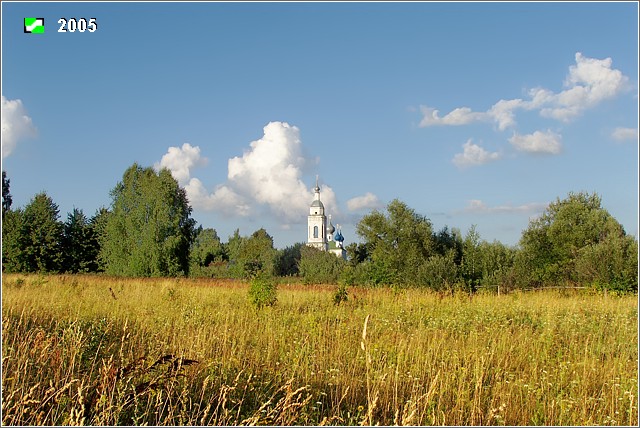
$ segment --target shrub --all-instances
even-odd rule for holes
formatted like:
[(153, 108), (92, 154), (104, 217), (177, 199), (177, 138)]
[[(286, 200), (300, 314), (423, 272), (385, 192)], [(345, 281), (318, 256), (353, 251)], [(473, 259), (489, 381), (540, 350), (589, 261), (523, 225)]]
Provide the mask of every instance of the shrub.
[(250, 300), (259, 310), (264, 306), (273, 306), (277, 301), (277, 288), (275, 280), (272, 276), (265, 274), (259, 274), (250, 280), (249, 295)]
[(348, 293), (346, 289), (346, 285), (344, 284), (340, 284), (336, 290), (333, 296), (333, 301), (335, 305), (338, 305), (344, 301), (348, 301)]

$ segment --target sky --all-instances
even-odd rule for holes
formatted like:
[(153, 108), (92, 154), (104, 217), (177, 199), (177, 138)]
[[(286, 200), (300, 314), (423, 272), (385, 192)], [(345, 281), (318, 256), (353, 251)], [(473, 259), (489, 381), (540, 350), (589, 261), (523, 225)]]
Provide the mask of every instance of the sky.
[[(306, 240), (307, 218), (317, 175), (327, 214), (342, 227), (345, 243), (360, 242), (355, 229), (361, 217), (397, 198), (432, 222), (434, 230), (458, 228), (464, 236), (474, 224), (482, 239), (515, 246), (531, 220), (541, 215), (549, 204), (574, 192), (598, 193), (604, 207), (633, 235), (638, 236), (638, 4), (634, 2), (535, 2), (531, 3), (377, 2), (226, 3), (210, 2), (2, 2), (2, 167), (9, 179), (14, 208), (23, 207), (39, 192), (45, 191), (59, 207), (61, 221), (76, 207), (89, 216), (112, 203), (110, 192), (134, 162), (146, 167), (168, 168), (187, 193), (197, 225), (216, 229), (224, 243), (237, 227), (243, 236), (265, 227), (278, 249)], [(45, 18), (44, 34), (24, 33), (24, 17)], [(83, 18), (97, 27), (93, 32), (73, 28)], [(59, 32), (64, 18), (74, 31)]]

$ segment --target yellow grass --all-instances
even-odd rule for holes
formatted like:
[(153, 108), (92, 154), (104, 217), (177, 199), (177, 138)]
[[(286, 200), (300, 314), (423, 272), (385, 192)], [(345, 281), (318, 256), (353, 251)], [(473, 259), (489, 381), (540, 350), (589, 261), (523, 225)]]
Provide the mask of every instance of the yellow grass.
[(332, 304), (335, 286), (314, 287), (280, 284), (277, 305), (257, 310), (249, 302), (246, 283), (180, 279), (124, 279), (95, 276), (49, 276), (2, 275), (2, 425), (108, 425), (129, 424), (170, 425), (383, 425), (638, 425), (638, 335), (637, 296), (617, 297), (578, 292), (548, 291), (503, 295), (443, 296), (420, 290), (402, 290), (349, 288), (349, 300), (338, 306)]

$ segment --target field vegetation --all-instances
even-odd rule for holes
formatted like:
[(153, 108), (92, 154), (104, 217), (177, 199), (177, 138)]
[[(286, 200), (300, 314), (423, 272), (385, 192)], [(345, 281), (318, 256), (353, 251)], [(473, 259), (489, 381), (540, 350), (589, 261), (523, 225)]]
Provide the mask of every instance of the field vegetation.
[(481, 292), (443, 292), (414, 288), (374, 288), (328, 285), (277, 284), (277, 302), (259, 307), (250, 301), (249, 283), (241, 281), (182, 278), (125, 278), (91, 275), (4, 274), (2, 280), (2, 425), (395, 425), (638, 425), (638, 295), (606, 293), (592, 289), (519, 291), (499, 295)]

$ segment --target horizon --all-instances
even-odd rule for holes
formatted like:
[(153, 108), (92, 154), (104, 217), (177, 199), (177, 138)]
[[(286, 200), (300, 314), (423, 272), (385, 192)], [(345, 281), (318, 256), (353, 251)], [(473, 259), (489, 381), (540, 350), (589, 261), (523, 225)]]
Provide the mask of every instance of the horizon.
[[(76, 207), (90, 217), (101, 207), (110, 207), (109, 193), (134, 161), (144, 167), (167, 168), (186, 191), (198, 226), (215, 229), (224, 243), (237, 228), (244, 237), (263, 227), (279, 249), (307, 240), (306, 223), (317, 175), (327, 216), (342, 227), (346, 245), (360, 241), (354, 230), (361, 217), (397, 198), (431, 221), (434, 233), (446, 226), (465, 234), (475, 224), (482, 240), (516, 246), (530, 220), (540, 215), (550, 203), (573, 192), (598, 193), (604, 208), (638, 239), (638, 6), (637, 2), (541, 3), (166, 3), (2, 2), (2, 169), (10, 180), (13, 208), (23, 207), (43, 190), (59, 205), (61, 222)], [(62, 18), (96, 19), (97, 31), (57, 32)], [(44, 34), (25, 34), (24, 17), (44, 17)]]

